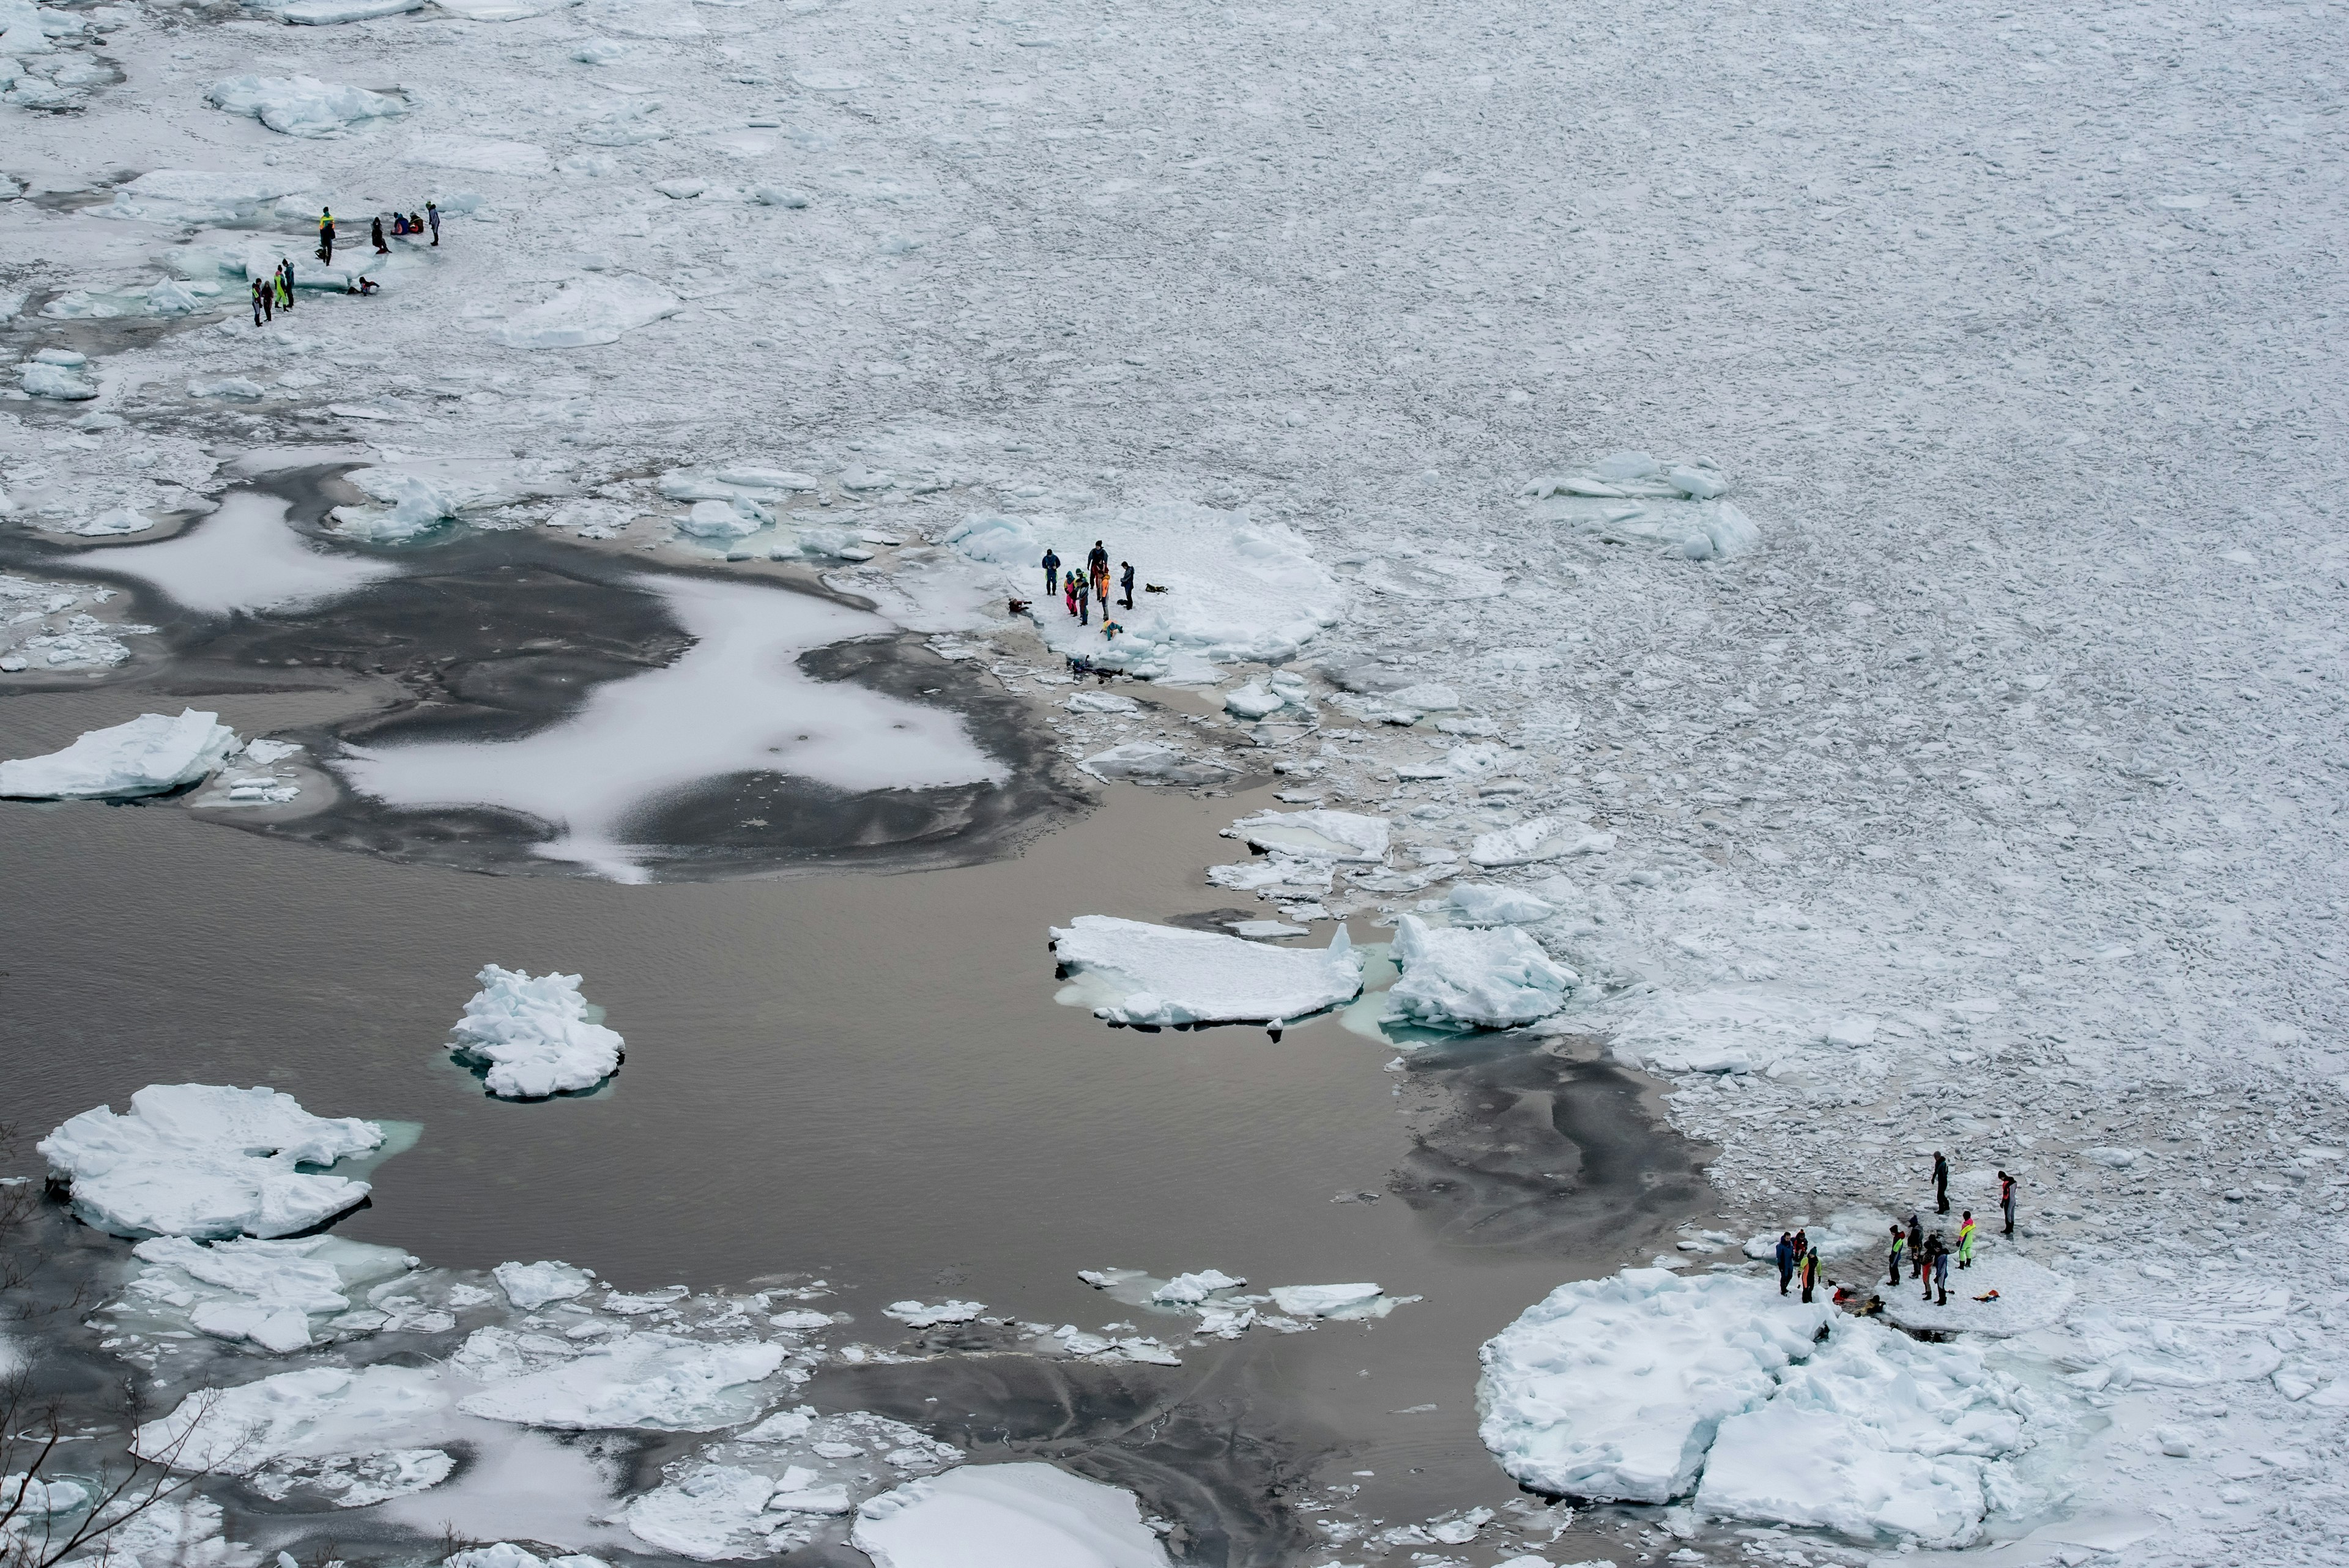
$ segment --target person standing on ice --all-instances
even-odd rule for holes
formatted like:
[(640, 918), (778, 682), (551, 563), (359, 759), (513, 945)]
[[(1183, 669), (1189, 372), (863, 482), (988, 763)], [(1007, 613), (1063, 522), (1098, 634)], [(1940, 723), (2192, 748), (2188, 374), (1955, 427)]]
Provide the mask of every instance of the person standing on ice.
[(1907, 1241), (1913, 1279), (1920, 1280), (1924, 1277), (1925, 1262), (1923, 1252), (1926, 1238), (1920, 1216), (1913, 1211), (1908, 1221)]
[(1802, 1304), (1812, 1304), (1815, 1291), (1819, 1276), (1819, 1258), (1816, 1251), (1806, 1251), (1803, 1254), (1799, 1267), (1801, 1299)]
[(1777, 1266), (1782, 1297), (1788, 1293), (1789, 1283), (1795, 1268), (1795, 1254), (1791, 1234), (1782, 1231), (1775, 1247), (1775, 1259)]
[(1061, 596), (1069, 614), (1073, 617), (1077, 612), (1076, 597), (1079, 580), (1077, 574), (1069, 572), (1061, 579)]
[(1076, 585), (1075, 598), (1081, 626), (1089, 625), (1089, 613), (1091, 598), (1090, 585), (1082, 579), (1079, 579)]
[(1129, 611), (1134, 607), (1133, 595), (1136, 577), (1135, 569), (1130, 562), (1121, 562), (1120, 586), (1123, 593), (1122, 607)]
[(2003, 1234), (2010, 1236), (2013, 1235), (2016, 1201), (2016, 1178), (2001, 1168), (1998, 1172), (2001, 1208), (2003, 1217)]
[(264, 284), (256, 279), (251, 288), (251, 303), (254, 324), (257, 329), (264, 325), (266, 296)]
[(1933, 1163), (1932, 1179), (1936, 1193), (1937, 1211), (1945, 1216), (1950, 1210), (1948, 1189), (1950, 1169), (1948, 1161), (1943, 1152), (1936, 1151)]
[(1907, 1244), (1906, 1234), (1901, 1226), (1895, 1222), (1890, 1228), (1890, 1242), (1889, 1264), (1889, 1284), (1897, 1286), (1900, 1282), (1901, 1265)]
[(372, 240), (376, 252), (380, 254), (389, 254), (389, 248), (384, 232), (381, 219), (379, 214), (373, 219), (372, 227)]
[(1087, 556), (1087, 577), (1097, 580), (1105, 579), (1107, 576), (1109, 556), (1102, 541), (1098, 538)]
[(1057, 575), (1061, 562), (1055, 550), (1049, 545), (1040, 563), (1044, 573), (1046, 585), (1046, 593), (1048, 597), (1058, 591)]
[(274, 275), (274, 282), (279, 306), (289, 311), (294, 302), (292, 270), (289, 262), (282, 259)]
[(1950, 1250), (1937, 1231), (1932, 1237), (1932, 1244), (1936, 1250), (1931, 1282), (1938, 1292), (1938, 1304), (1946, 1306), (1948, 1303), (1948, 1278), (1951, 1258)]
[(336, 236), (336, 226), (330, 209), (322, 209), (322, 214), (318, 223), (319, 260), (331, 265), (333, 249)]
[(1924, 1251), (1924, 1265), (1920, 1272), (1923, 1282), (1922, 1298), (1930, 1303), (1934, 1297), (1936, 1273), (1945, 1278), (1947, 1250), (1946, 1243), (1939, 1231), (1934, 1231), (1928, 1240)]
[(1963, 1211), (1958, 1232), (1957, 1259), (1960, 1269), (1970, 1268), (1973, 1260), (1973, 1251), (1977, 1230), (1977, 1225), (1970, 1210)]
[(440, 242), (440, 216), (437, 202), (428, 200), (426, 211), (426, 219), (432, 236), (431, 245), (437, 247)]

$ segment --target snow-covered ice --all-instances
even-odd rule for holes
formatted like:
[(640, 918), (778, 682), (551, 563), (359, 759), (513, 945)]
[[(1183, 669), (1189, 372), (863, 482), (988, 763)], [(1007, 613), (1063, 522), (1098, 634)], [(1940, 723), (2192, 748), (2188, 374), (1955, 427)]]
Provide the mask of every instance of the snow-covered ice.
[(1480, 1437), (1520, 1483), (1555, 1496), (1661, 1503), (1694, 1494), (1699, 1510), (1713, 1516), (1820, 1527), (1865, 1540), (1908, 1538), (1935, 1544), (1966, 1544), (1998, 1509), (2025, 1515), (2053, 1501), (2035, 1491), (2013, 1463), (2035, 1446), (2060, 1440), (2072, 1425), (2056, 1399), (1987, 1366), (1971, 1345), (1921, 1343), (1871, 1319), (1847, 1317), (1823, 1302), (1806, 1307), (1754, 1278), (1720, 1273), (1692, 1279), (1649, 1268), (1559, 1287), (1484, 1347)]
[(1301, 1019), (1354, 997), (1361, 987), (1361, 961), (1342, 925), (1323, 950), (1278, 948), (1236, 937), (1102, 916), (1077, 916), (1071, 927), (1051, 929), (1057, 961), (1079, 981), (1076, 988), (1098, 1016), (1123, 1023), (1164, 1025), (1235, 1022), (1279, 1022)]
[(1386, 994), (1393, 1016), (1433, 1028), (1512, 1028), (1547, 1017), (1565, 1005), (1579, 977), (1549, 958), (1533, 938), (1512, 925), (1484, 929), (1431, 926), (1413, 914), (1399, 916), (1392, 953), (1402, 974)]
[(852, 1542), (879, 1568), (1167, 1568), (1167, 1552), (1143, 1521), (1133, 1494), (1039, 1462), (961, 1466), (937, 1477), (915, 1481), (865, 1503), (858, 1511)]
[(65, 1121), (36, 1147), (56, 1177), (68, 1183), (73, 1211), (86, 1222), (121, 1236), (275, 1237), (312, 1229), (365, 1199), (368, 1184), (297, 1167), (325, 1167), (380, 1147), (386, 1137), (378, 1124), (356, 1118), (326, 1119), (307, 1113), (292, 1096), (262, 1086), (248, 1089), (185, 1084), (150, 1085), (132, 1094), (127, 1114), (98, 1106)]
[(150, 713), (118, 725), (87, 732), (63, 750), (42, 756), (0, 762), (0, 797), (26, 799), (122, 799), (167, 793), (208, 777), (240, 743), (233, 732), (217, 722), (217, 714), (189, 709), (175, 716)]
[(1543, 921), (1557, 912), (1557, 907), (1525, 889), (1496, 884), (1457, 883), (1448, 891), (1454, 923), (1467, 925), (1531, 924)]
[(406, 1274), (419, 1261), (399, 1250), (323, 1236), (285, 1240), (232, 1239), (201, 1242), (179, 1235), (160, 1235), (140, 1242), (133, 1252), (145, 1266), (116, 1308), (117, 1325), (138, 1332), (168, 1333), (184, 1329), (282, 1355), (307, 1348), (316, 1342), (374, 1330), (386, 1321), (385, 1314), (355, 1303), (353, 1296)]
[[(754, 1419), (775, 1395), (763, 1386), (782, 1365), (782, 1348), (765, 1343), (708, 1344), (643, 1331), (605, 1346), (567, 1356), (554, 1356), (459, 1401), (459, 1408), (468, 1414), (523, 1425), (572, 1430), (627, 1428), (707, 1432)], [(502, 1331), (483, 1330), (459, 1355), (460, 1364), (471, 1350), (477, 1364), (505, 1369), (513, 1363), (505, 1345), (482, 1342), (482, 1336)], [(524, 1350), (521, 1364), (534, 1359)]]
[(684, 303), (669, 289), (649, 278), (625, 276), (588, 278), (566, 283), (553, 296), (515, 313), (495, 328), (495, 338), (506, 347), (529, 349), (573, 348), (617, 342), (621, 337), (682, 310)]
[(581, 992), (581, 976), (553, 973), (537, 976), (488, 963), (474, 977), (481, 989), (468, 1002), (454, 1030), (458, 1057), (483, 1064), (489, 1092), (504, 1098), (538, 1099), (591, 1089), (617, 1071), (624, 1044), (623, 1036), (587, 1016), (592, 1010)]

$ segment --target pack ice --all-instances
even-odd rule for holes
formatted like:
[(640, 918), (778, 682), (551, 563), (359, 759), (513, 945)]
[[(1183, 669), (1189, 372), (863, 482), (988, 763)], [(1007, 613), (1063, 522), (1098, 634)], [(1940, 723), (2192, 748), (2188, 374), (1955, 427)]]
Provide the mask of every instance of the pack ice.
[(1611, 452), (1581, 473), (1536, 478), (1525, 487), (1539, 519), (1575, 527), (1609, 543), (1658, 545), (1692, 560), (1719, 559), (1746, 554), (1759, 544), (1759, 529), (1735, 504), (1721, 499), (1732, 488), (1729, 477), (1704, 459), (1687, 464), (1661, 462), (1644, 452)]
[(1403, 973), (1388, 992), (1390, 1015), (1433, 1028), (1511, 1028), (1528, 1023), (1559, 1011), (1578, 981), (1574, 971), (1550, 960), (1533, 938), (1512, 925), (1485, 929), (1432, 927), (1413, 914), (1399, 916), (1392, 954)]
[(1971, 1345), (1917, 1343), (1879, 1323), (1783, 1299), (1762, 1282), (1725, 1273), (1685, 1279), (1659, 1268), (1562, 1285), (1483, 1347), (1479, 1437), (1520, 1483), (1548, 1495), (1657, 1503), (1692, 1496), (1705, 1515), (1830, 1529), (1863, 1540), (1906, 1537), (1938, 1545), (1974, 1540), (1987, 1516), (2031, 1497), (2011, 1461), (2063, 1426), (2062, 1417), (2010, 1377), (1987, 1368)]
[(388, 1323), (387, 1314), (354, 1305), (352, 1295), (406, 1274), (419, 1260), (397, 1249), (317, 1236), (285, 1240), (231, 1239), (206, 1243), (166, 1234), (140, 1242), (133, 1252), (144, 1266), (114, 1310), (119, 1329), (167, 1335), (190, 1331), (283, 1355), (332, 1339), (374, 1332)]
[(861, 1506), (851, 1541), (880, 1568), (1166, 1568), (1169, 1561), (1156, 1536), (1143, 1523), (1133, 1494), (1036, 1461), (957, 1468), (936, 1478), (916, 1480)]
[(86, 732), (62, 751), (31, 758), (0, 762), (0, 796), (30, 799), (85, 799), (126, 798), (165, 793), (199, 781), (214, 770), (238, 743), (237, 737), (212, 713), (189, 709), (177, 717), (150, 713), (121, 724)]
[(485, 1083), (492, 1095), (512, 1099), (537, 1099), (590, 1089), (617, 1071), (625, 1041), (619, 1033), (588, 1019), (589, 1005), (580, 992), (582, 976), (550, 973), (537, 977), (488, 963), (475, 976), (481, 989), (464, 1006), (463, 1016), (454, 1027), (457, 1057), (486, 1065)]
[(327, 1119), (310, 1115), (291, 1096), (264, 1087), (239, 1088), (188, 1084), (148, 1086), (133, 1095), (126, 1116), (101, 1106), (67, 1120), (36, 1146), (56, 1178), (69, 1183), (73, 1210), (88, 1224), (123, 1236), (283, 1237), (316, 1226), (360, 1202), (371, 1189), (367, 1183), (298, 1168), (303, 1165), (323, 1167), (379, 1147), (386, 1135), (378, 1124), (356, 1118)]
[(216, 82), (205, 95), (210, 103), (229, 113), (252, 116), (274, 131), (301, 138), (316, 139), (340, 135), (347, 127), (369, 119), (402, 114), (406, 106), (398, 99), (303, 75), (284, 78), (245, 75)]
[(1342, 925), (1324, 950), (1281, 949), (1239, 938), (1102, 916), (1079, 916), (1070, 928), (1051, 929), (1058, 962), (1079, 981), (1079, 992), (1098, 1017), (1120, 1023), (1155, 1025), (1297, 1020), (1350, 999), (1361, 991), (1362, 965)]

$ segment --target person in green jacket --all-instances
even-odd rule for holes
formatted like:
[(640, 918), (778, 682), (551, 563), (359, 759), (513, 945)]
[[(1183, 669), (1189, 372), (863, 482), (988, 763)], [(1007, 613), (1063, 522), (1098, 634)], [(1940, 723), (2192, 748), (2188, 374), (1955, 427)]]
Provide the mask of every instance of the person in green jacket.
[(1906, 1234), (1900, 1224), (1895, 1223), (1890, 1228), (1890, 1245), (1889, 1265), (1889, 1284), (1897, 1285), (1900, 1282), (1901, 1267), (1907, 1245)]
[(1977, 1226), (1970, 1210), (1964, 1211), (1958, 1231), (1958, 1245), (1957, 1249), (1958, 1265), (1961, 1269), (1970, 1268), (1973, 1260), (1973, 1252)]

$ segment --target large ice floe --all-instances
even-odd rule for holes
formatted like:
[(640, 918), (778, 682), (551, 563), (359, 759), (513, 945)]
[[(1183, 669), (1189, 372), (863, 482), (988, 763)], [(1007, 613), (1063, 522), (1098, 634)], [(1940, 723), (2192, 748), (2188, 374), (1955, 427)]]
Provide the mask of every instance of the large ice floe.
[(1972, 1345), (1920, 1343), (1876, 1321), (1786, 1300), (1760, 1281), (1727, 1273), (1684, 1279), (1660, 1268), (1562, 1285), (1483, 1347), (1479, 1436), (1519, 1483), (1552, 1496), (1658, 1503), (1692, 1497), (1700, 1514), (1826, 1529), (1863, 1540), (1901, 1539), (1960, 1545), (1977, 1537), (1987, 1517), (2045, 1502), (2017, 1473), (2015, 1460), (2066, 1427), (2062, 1411), (2011, 1377), (1987, 1367)]
[(958, 715), (846, 682), (822, 682), (802, 672), (797, 658), (812, 649), (890, 629), (881, 618), (816, 597), (746, 583), (664, 576), (642, 579), (698, 640), (667, 667), (596, 687), (570, 718), (518, 740), (351, 746), (338, 766), (353, 787), (395, 805), (426, 807), (481, 805), (512, 809), (546, 825), (555, 836), (537, 852), (625, 881), (647, 880), (639, 847), (629, 841), (630, 818), (647, 802), (688, 784), (740, 773), (781, 774), (848, 793), (999, 782), (1009, 770), (978, 745)]
[(1288, 812), (1264, 811), (1238, 820), (1222, 836), (1239, 838), (1259, 850), (1295, 857), (1351, 863), (1381, 861), (1388, 854), (1391, 822), (1385, 817), (1324, 808)]
[(1402, 976), (1387, 992), (1391, 1017), (1432, 1028), (1509, 1028), (1529, 1023), (1559, 1011), (1578, 981), (1575, 972), (1549, 958), (1533, 938), (1513, 926), (1476, 929), (1432, 926), (1413, 914), (1399, 916), (1392, 952)]
[(1344, 591), (1294, 529), (1194, 504), (1171, 503), (1071, 518), (973, 515), (947, 533), (946, 541), (968, 558), (1001, 568), (1003, 587), (1012, 597), (1030, 598), (1041, 585), (1037, 565), (1049, 545), (1067, 561), (1080, 561), (1093, 537), (1104, 540), (1113, 561), (1132, 560), (1142, 581), (1165, 591), (1138, 593), (1133, 609), (1109, 609), (1123, 634), (1104, 639), (1099, 614), (1082, 627), (1057, 604), (1037, 601), (1036, 625), (1044, 641), (1058, 653), (1085, 655), (1100, 665), (1160, 679), (1210, 681), (1219, 662), (1286, 659), (1340, 614)]
[(880, 1568), (1166, 1568), (1169, 1559), (1158, 1539), (1143, 1521), (1133, 1494), (1041, 1462), (963, 1466), (934, 1479), (916, 1480), (861, 1506), (851, 1541)]
[(581, 976), (553, 973), (537, 976), (488, 963), (475, 976), (481, 989), (465, 1004), (462, 1017), (454, 1027), (457, 1056), (482, 1065), (489, 1093), (504, 1098), (536, 1099), (590, 1089), (617, 1071), (624, 1044), (623, 1036), (588, 1016), (593, 1010), (581, 993)]
[(211, 712), (185, 710), (178, 716), (149, 713), (124, 723), (86, 732), (62, 751), (31, 758), (0, 762), (0, 796), (26, 799), (121, 799), (167, 793), (206, 778), (240, 744), (237, 737)]
[(315, 1227), (362, 1201), (368, 1184), (300, 1167), (324, 1167), (383, 1145), (385, 1130), (374, 1121), (313, 1116), (289, 1096), (264, 1087), (240, 1088), (185, 1084), (150, 1085), (132, 1095), (127, 1115), (101, 1106), (67, 1120), (36, 1146), (55, 1176), (69, 1184), (72, 1209), (85, 1222), (121, 1236), (283, 1237)]
[(1076, 981), (1061, 999), (1090, 1005), (1095, 1015), (1113, 1023), (1154, 1026), (1241, 1022), (1280, 1023), (1299, 1020), (1350, 999), (1361, 991), (1362, 964), (1341, 924), (1326, 950), (1281, 949), (1241, 938), (1102, 916), (1077, 916), (1071, 927), (1051, 929), (1058, 964)]

